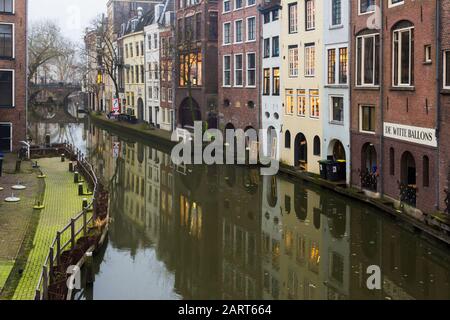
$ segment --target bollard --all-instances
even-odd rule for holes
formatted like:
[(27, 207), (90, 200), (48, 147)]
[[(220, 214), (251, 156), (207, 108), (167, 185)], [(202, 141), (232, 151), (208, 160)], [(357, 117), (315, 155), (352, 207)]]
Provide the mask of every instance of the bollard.
[(61, 162), (65, 162), (65, 154), (61, 154)]
[(73, 172), (74, 170), (73, 162), (70, 162), (69, 165), (69, 172)]
[(87, 198), (83, 198), (82, 203), (82, 210), (85, 210), (88, 206), (88, 200)]
[(78, 186), (78, 194), (79, 196), (83, 195), (83, 183), (79, 183)]
[(79, 181), (79, 173), (76, 171), (75, 170), (74, 177), (74, 183), (78, 183)]
[(94, 266), (93, 259), (93, 253), (91, 252), (86, 252), (86, 259), (85, 263), (86, 271), (86, 283), (89, 284), (93, 284), (95, 280)]

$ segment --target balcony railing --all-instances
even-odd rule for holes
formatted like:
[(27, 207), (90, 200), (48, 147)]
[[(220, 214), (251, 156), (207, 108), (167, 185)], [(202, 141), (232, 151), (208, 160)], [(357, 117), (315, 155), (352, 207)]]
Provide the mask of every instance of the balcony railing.
[(370, 191), (377, 192), (378, 180), (378, 175), (374, 173), (367, 172), (361, 174), (361, 184), (362, 188)]

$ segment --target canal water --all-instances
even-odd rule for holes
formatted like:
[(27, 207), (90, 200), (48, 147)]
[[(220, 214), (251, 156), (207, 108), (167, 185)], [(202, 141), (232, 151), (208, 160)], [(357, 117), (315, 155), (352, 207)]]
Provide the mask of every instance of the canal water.
[[(450, 250), (425, 240), (405, 226), (372, 207), (299, 180), (293, 180), (281, 174), (271, 177), (261, 177), (258, 169), (238, 166), (175, 166), (171, 164), (169, 151), (150, 142), (144, 143), (125, 137), (121, 137), (87, 123), (74, 136), (85, 137), (87, 153), (110, 193), (110, 212), (112, 220), (107, 243), (95, 259), (95, 283), (85, 286), (76, 299), (290, 299), (299, 300), (322, 299), (450, 299)], [(381, 271), (381, 289), (370, 290), (367, 285), (368, 269), (374, 266)]]

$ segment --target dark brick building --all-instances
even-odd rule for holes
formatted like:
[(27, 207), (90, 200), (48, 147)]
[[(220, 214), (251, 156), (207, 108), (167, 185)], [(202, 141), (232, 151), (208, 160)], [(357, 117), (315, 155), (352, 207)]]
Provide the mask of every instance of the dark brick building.
[(6, 0), (0, 2), (0, 151), (7, 152), (17, 150), (20, 146), (20, 141), (26, 140), (26, 123), (27, 119), (26, 106), (27, 70), (27, 60), (26, 56), (27, 48), (26, 40), (27, 24), (27, 0)]
[(219, 75), (219, 107), (221, 119), (221, 128), (236, 128), (245, 129), (251, 127), (257, 129), (261, 126), (259, 120), (260, 116), (261, 104), (259, 68), (261, 64), (260, 59), (260, 19), (261, 15), (258, 10), (259, 1), (255, 0), (224, 0), (219, 2), (219, 58), (218, 63)]
[[(175, 3), (176, 10), (175, 53), (176, 64), (175, 69), (176, 90), (175, 95), (175, 105), (177, 109), (177, 125), (183, 127), (193, 125), (193, 120), (198, 121), (208, 122), (210, 128), (217, 126), (216, 114), (217, 110), (217, 69), (218, 50), (217, 46), (218, 30), (218, 20), (217, 1), (180, 0)], [(189, 91), (191, 91), (192, 103), (189, 97)]]
[(373, 1), (360, 0), (352, 2), (352, 48), (354, 60), (352, 67), (352, 123), (351, 132), (352, 154), (352, 184), (393, 199), (430, 213), (438, 207), (438, 175), (437, 123), (438, 107), (436, 89), (436, 1), (432, 0), (426, 2), (390, 0), (376, 1), (376, 7), (370, 6)]

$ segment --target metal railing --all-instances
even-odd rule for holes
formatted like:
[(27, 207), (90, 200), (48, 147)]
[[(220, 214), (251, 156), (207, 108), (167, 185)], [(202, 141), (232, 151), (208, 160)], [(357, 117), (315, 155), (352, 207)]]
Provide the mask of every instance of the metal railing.
[[(97, 177), (92, 166), (85, 158), (83, 154), (79, 150), (74, 148), (71, 144), (65, 143), (56, 147), (58, 151), (63, 150), (66, 156), (70, 156), (73, 161), (77, 161), (77, 169), (79, 173), (83, 175), (86, 180), (93, 188), (93, 196), (91, 202), (80, 212), (74, 217), (70, 219), (70, 222), (64, 227), (58, 231), (49, 249), (49, 252), (43, 265), (41, 274), (35, 292), (35, 300), (45, 300), (49, 299), (49, 286), (55, 283), (55, 271), (63, 265), (62, 261), (62, 254), (67, 248), (73, 249), (76, 245), (77, 237), (82, 234), (85, 237), (88, 233), (88, 226), (95, 218), (96, 214), (94, 206), (99, 194), (99, 186)], [(66, 270), (59, 270), (60, 273), (66, 273)], [(65, 278), (63, 276), (65, 286)]]
[(417, 193), (417, 188), (403, 183), (399, 183), (400, 199), (400, 201), (404, 203), (413, 207), (416, 207)]
[(377, 174), (373, 173), (365, 172), (367, 173), (361, 173), (360, 178), (361, 176), (361, 186), (362, 188), (370, 191), (377, 192), (378, 188), (378, 178)]

